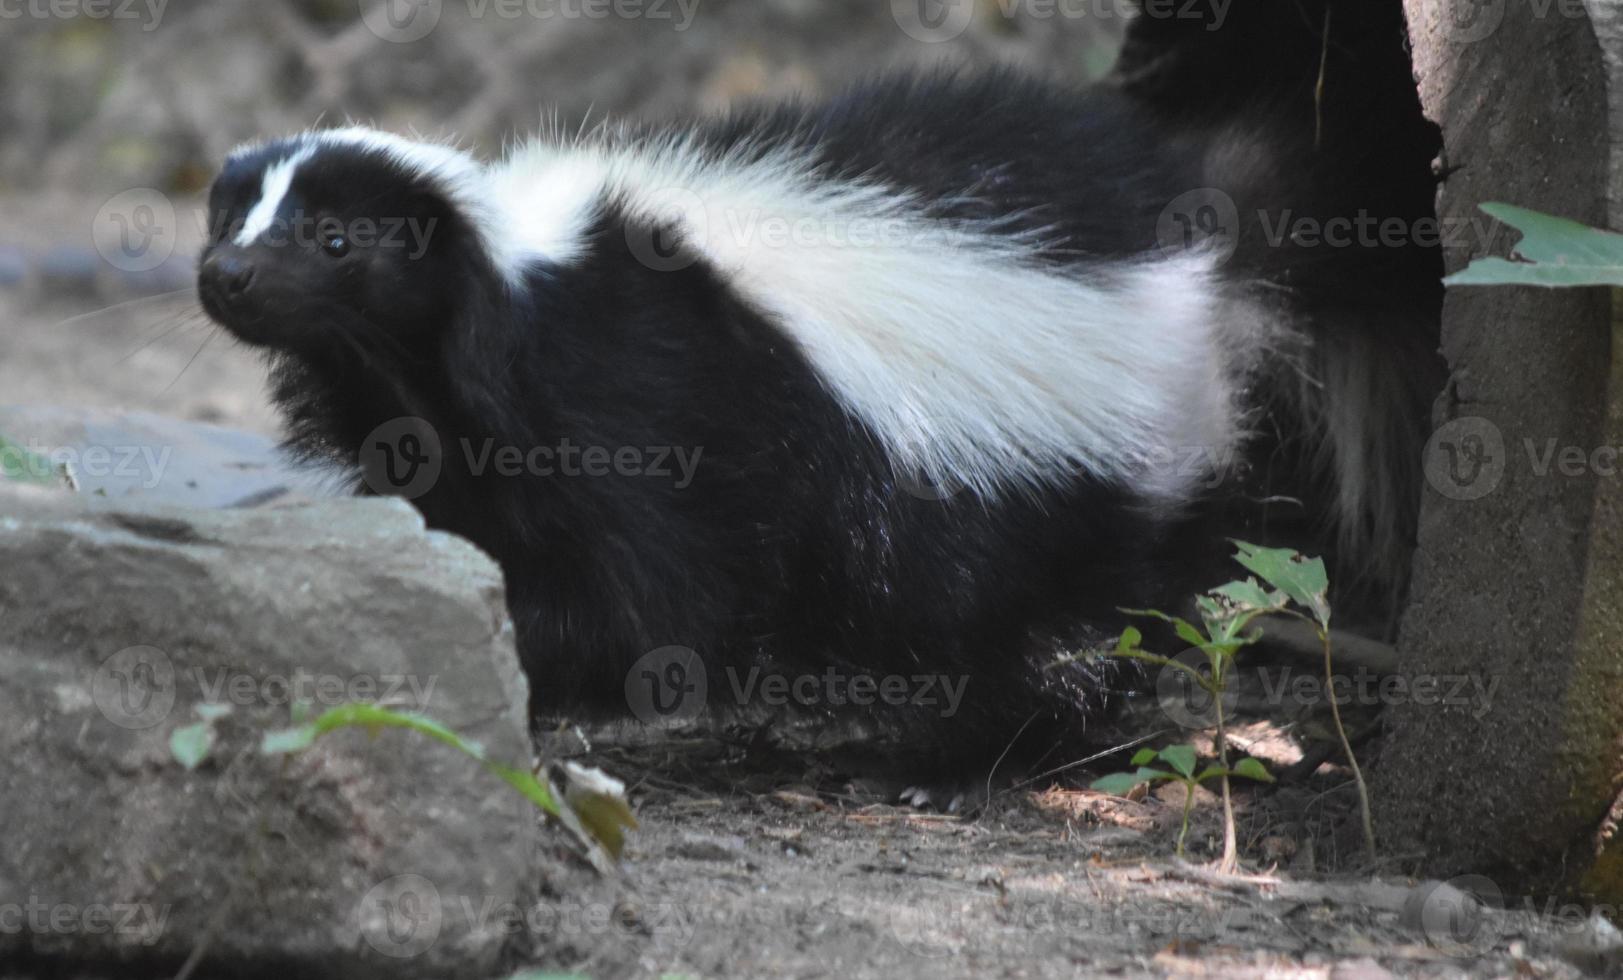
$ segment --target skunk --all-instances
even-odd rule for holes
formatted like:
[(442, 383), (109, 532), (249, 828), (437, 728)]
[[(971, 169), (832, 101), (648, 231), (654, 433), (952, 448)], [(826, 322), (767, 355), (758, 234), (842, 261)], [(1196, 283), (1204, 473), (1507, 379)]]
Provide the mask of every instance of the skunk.
[[(1117, 86), (1078, 91), (1004, 70), (882, 76), (826, 102), (749, 107), (719, 118), (537, 138), (488, 163), (455, 147), (359, 128), (316, 131), (237, 149), (214, 184), (198, 289), (208, 314), (237, 338), (270, 351), (273, 390), (297, 450), (362, 472), (366, 491), (408, 495), (431, 526), (464, 535), (500, 561), (537, 718), (647, 716), (637, 691), (647, 683), (657, 713), (685, 693), (711, 713), (787, 710), (859, 717), (884, 736), (968, 755), (1001, 751), (1019, 733), (1048, 747), (1086, 734), (1120, 680), (1101, 662), (1055, 663), (1118, 635), (1126, 607), (1165, 606), (1219, 581), (1230, 532), (1328, 550), (1387, 615), (1401, 589), (1419, 493), (1415, 475), (1434, 383), (1425, 361), (1436, 297), (1374, 282), (1324, 289), (1355, 260), (1263, 237), (1280, 212), (1343, 213), (1306, 185), (1329, 186), (1302, 126), (1176, 124)], [(1204, 207), (1232, 200), (1240, 225), (1203, 241)], [(1289, 495), (1288, 518), (1255, 501)]]

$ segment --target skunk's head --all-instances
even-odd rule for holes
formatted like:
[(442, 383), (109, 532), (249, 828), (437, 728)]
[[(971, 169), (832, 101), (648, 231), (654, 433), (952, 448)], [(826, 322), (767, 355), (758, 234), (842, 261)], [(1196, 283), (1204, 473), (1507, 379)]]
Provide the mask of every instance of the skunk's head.
[(370, 129), (321, 131), (242, 148), (231, 155), (211, 191), (209, 237), (200, 262), (199, 293), (207, 313), (240, 340), (281, 351), (314, 355), (337, 348), (366, 353), (414, 353), (447, 324), (460, 290), (489, 267), (478, 218), (483, 200), (483, 168), (471, 157), (450, 147), (412, 142)]

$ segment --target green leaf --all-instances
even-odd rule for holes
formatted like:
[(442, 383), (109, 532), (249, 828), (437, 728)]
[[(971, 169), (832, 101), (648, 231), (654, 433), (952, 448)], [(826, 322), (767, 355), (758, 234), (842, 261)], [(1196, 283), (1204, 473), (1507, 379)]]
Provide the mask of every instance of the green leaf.
[(557, 814), (557, 805), (551, 795), (527, 769), (515, 769), (487, 759), (484, 748), (477, 742), (463, 738), (439, 722), (415, 713), (398, 711), (368, 703), (353, 703), (332, 708), (307, 723), (285, 731), (266, 733), (261, 742), (261, 752), (267, 755), (297, 752), (306, 749), (319, 737), (335, 730), (348, 727), (360, 727), (374, 735), (383, 728), (406, 728), (442, 742), (475, 759), (546, 812)]
[(1253, 577), (1242, 581), (1233, 581), (1210, 590), (1211, 594), (1222, 597), (1234, 611), (1272, 610), (1284, 608), (1288, 601), (1288, 597), (1280, 591), (1268, 592)]
[(232, 711), (231, 705), (204, 702), (194, 706), (194, 712), (206, 722), (214, 722), (230, 715)]
[(1143, 637), (1141, 631), (1129, 625), (1123, 632), (1116, 645), (1116, 653), (1119, 654), (1138, 649), (1141, 645)]
[(1203, 635), (1191, 624), (1185, 620), (1157, 610), (1122, 609), (1121, 611), (1129, 615), (1157, 619), (1172, 624), (1178, 636), (1191, 646), (1199, 648), (1207, 642), (1207, 638)]
[(263, 755), (291, 754), (306, 750), (320, 734), (311, 724), (295, 728), (276, 732), (268, 732), (262, 737), (260, 750)]
[(626, 829), (635, 829), (639, 825), (624, 799), (610, 794), (574, 792), (569, 796), (568, 803), (585, 829), (617, 860), (623, 851)]
[(1487, 285), (1527, 285), (1544, 287), (1623, 286), (1623, 235), (1594, 228), (1571, 220), (1501, 203), (1484, 203), (1480, 210), (1522, 233), (1522, 239), (1511, 249), (1512, 260), (1495, 257), (1478, 259), (1463, 270), (1443, 280), (1449, 286)]
[(173, 757), (188, 771), (193, 771), (207, 758), (214, 744), (215, 737), (211, 722), (202, 721), (177, 728), (170, 736), (170, 750)]
[(1090, 788), (1096, 791), (1113, 795), (1124, 796), (1138, 785), (1146, 781), (1135, 773), (1116, 773), (1099, 778), (1090, 784)]
[(64, 482), (64, 473), (48, 459), (10, 441), (0, 434), (0, 478), (31, 484), (54, 486)]
[(1312, 613), (1321, 626), (1328, 629), (1330, 612), (1327, 596), (1328, 578), (1324, 563), (1320, 558), (1308, 559), (1292, 549), (1269, 549), (1239, 541), (1233, 541), (1237, 548), (1236, 561)]
[(1174, 745), (1161, 750), (1159, 755), (1181, 775), (1187, 778), (1193, 775), (1197, 759), (1195, 749), (1190, 745)]
[(1254, 758), (1248, 757), (1241, 760), (1233, 766), (1232, 771), (1233, 775), (1264, 782), (1275, 782), (1274, 777), (1269, 773), (1261, 762)]
[(1144, 748), (1135, 753), (1131, 760), (1131, 764), (1137, 767), (1141, 767), (1155, 760), (1159, 753), (1153, 748)]

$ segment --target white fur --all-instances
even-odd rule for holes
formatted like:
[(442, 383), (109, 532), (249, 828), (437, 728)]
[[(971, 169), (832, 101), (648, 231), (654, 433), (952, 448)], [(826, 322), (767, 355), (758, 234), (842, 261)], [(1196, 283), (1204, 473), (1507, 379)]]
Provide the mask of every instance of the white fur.
[(649, 143), (608, 136), (585, 142), (536, 142), (484, 170), (456, 151), (362, 130), (319, 137), (378, 147), (442, 183), (477, 223), (500, 271), (515, 286), (535, 261), (566, 265), (584, 257), (586, 225), (605, 199), (682, 230), (684, 238), (745, 298), (773, 317), (802, 350), (836, 396), (878, 435), (897, 464), (989, 496), (1015, 487), (1056, 483), (1083, 471), (1128, 483), (1149, 493), (1177, 499), (1227, 463), (1239, 437), (1238, 372), (1232, 353), (1243, 339), (1223, 336), (1223, 301), (1207, 255), (1150, 256), (1096, 273), (1035, 260), (1041, 242), (989, 226), (932, 219), (915, 194), (875, 182), (831, 180), (815, 173), (794, 150), (716, 159), (680, 139)]
[(263, 175), (260, 196), (247, 215), (245, 222), (234, 242), (238, 247), (247, 247), (272, 228), (290, 187), (297, 168), (315, 153), (311, 146), (302, 150), (268, 168)]
[(637, 144), (610, 139), (581, 145), (538, 143), (522, 149), (490, 172), (490, 190), (503, 205), (508, 256), (566, 262), (577, 258), (595, 205), (606, 198), (682, 229), (685, 238), (741, 294), (769, 314), (795, 339), (841, 401), (878, 434), (897, 463), (945, 485), (962, 484), (988, 496), (1013, 486), (1052, 483), (1082, 471), (1124, 480), (1155, 495), (1182, 496), (1229, 461), (1239, 436), (1234, 339), (1218, 335), (1219, 296), (1209, 256), (1194, 254), (1141, 260), (1102, 277), (1033, 261), (1037, 241), (984, 226), (948, 223), (923, 216), (926, 203), (904, 191), (871, 182), (833, 182), (814, 174), (792, 151), (777, 151), (756, 159), (708, 157), (682, 141)]

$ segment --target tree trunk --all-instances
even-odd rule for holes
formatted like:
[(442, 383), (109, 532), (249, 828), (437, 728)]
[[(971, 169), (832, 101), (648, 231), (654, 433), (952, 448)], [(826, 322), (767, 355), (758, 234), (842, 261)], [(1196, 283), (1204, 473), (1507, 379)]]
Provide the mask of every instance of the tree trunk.
[[(1375, 772), (1376, 828), (1385, 852), (1430, 875), (1487, 874), (1505, 893), (1575, 893), (1614, 903), (1623, 900), (1623, 848), (1606, 840), (1619, 788), (1623, 716), (1623, 468), (1614, 451), (1623, 444), (1623, 377), (1613, 364), (1614, 310), (1610, 291), (1455, 287), (1445, 299), (1441, 340), (1452, 378), (1436, 407), (1413, 585), (1399, 640), (1404, 679), (1414, 692), (1435, 681), (1443, 704), (1408, 696), (1389, 708), (1390, 736)], [(1477, 211), (1482, 202), (1503, 201), (1601, 226), (1620, 222), (1619, 151), (1623, 14), (1613, 0), (1590, 0), (1591, 18), (1580, 0), (1405, 0), (1422, 104), (1443, 130), (1445, 179), (1438, 200), (1449, 273), (1483, 254), (1505, 255), (1514, 236)]]

